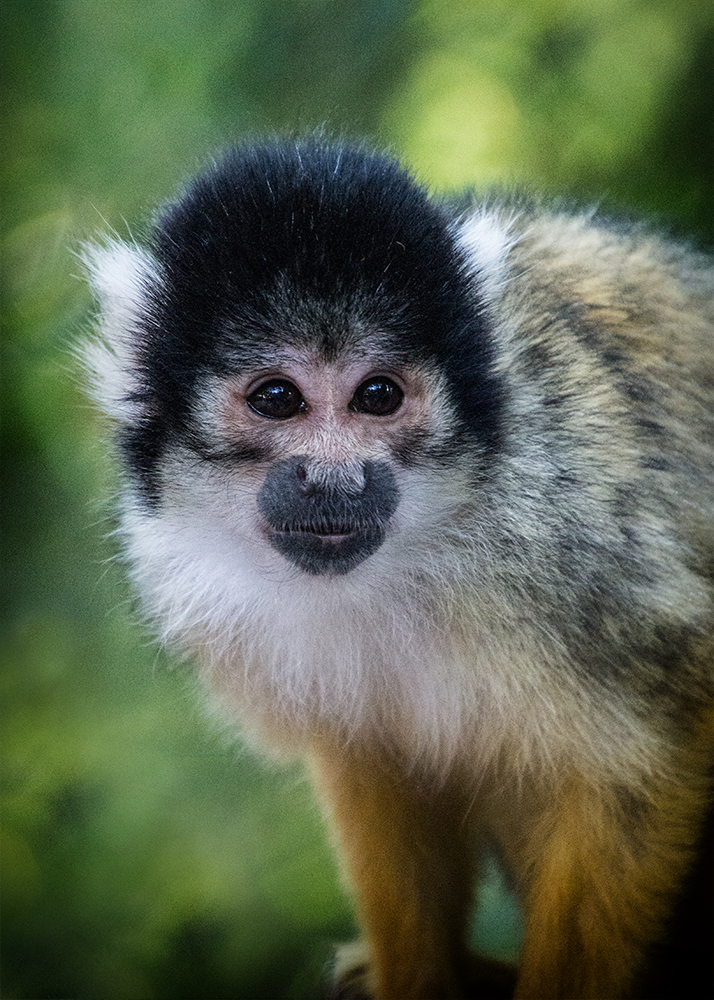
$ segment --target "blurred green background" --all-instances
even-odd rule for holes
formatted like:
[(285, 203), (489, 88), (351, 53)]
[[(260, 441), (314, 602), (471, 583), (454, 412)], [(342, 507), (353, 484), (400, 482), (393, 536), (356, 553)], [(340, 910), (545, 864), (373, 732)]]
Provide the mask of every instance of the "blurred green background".
[[(171, 664), (142, 631), (110, 537), (115, 476), (101, 441), (102, 425), (82, 395), (70, 349), (90, 323), (91, 308), (74, 253), (80, 242), (110, 228), (125, 236), (211, 152), (248, 134), (327, 127), (389, 145), (434, 188), (486, 187), (496, 181), (594, 199), (656, 218), (702, 245), (712, 245), (713, 6), (698, 0), (241, 0), (4, 0), (0, 8), (4, 71), (3, 134), (3, 499), (1, 728), (2, 752), (2, 997), (113, 1000), (199, 1000), (315, 997), (330, 942), (353, 933), (351, 916), (308, 788), (299, 771), (272, 768), (228, 738), (194, 697), (189, 669)], [(475, 935), (493, 954), (512, 954), (518, 934), (512, 907), (492, 879)]]

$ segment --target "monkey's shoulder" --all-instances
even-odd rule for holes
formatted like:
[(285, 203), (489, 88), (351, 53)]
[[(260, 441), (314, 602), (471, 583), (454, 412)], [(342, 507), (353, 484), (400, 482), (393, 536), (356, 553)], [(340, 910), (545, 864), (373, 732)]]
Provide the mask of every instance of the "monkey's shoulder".
[(566, 328), (593, 342), (598, 332), (603, 351), (619, 349), (625, 357), (655, 362), (682, 363), (690, 368), (711, 360), (714, 337), (714, 259), (683, 242), (671, 238), (644, 223), (602, 216), (593, 211), (569, 212), (557, 208), (525, 211), (513, 220), (517, 233), (510, 252), (511, 269), (523, 286), (519, 296), (528, 295), (534, 314), (540, 309), (543, 319), (568, 321), (546, 325), (555, 334)]

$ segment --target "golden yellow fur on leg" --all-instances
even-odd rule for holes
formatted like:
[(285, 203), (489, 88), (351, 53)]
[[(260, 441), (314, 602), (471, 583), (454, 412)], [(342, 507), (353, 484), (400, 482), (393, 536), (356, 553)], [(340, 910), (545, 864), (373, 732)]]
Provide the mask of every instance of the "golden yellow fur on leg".
[(464, 936), (472, 894), (473, 852), (467, 827), (468, 801), (452, 790), (422, 792), (418, 780), (406, 778), (392, 761), (337, 749), (322, 749), (312, 760), (316, 787), (327, 803), (338, 834), (347, 873), (355, 890), (357, 907), (372, 961), (366, 982), (376, 1000), (459, 1000), (467, 995), (466, 978), (468, 961)]
[[(623, 788), (597, 789), (581, 778), (571, 778), (535, 827), (526, 849), (531, 861), (526, 899), (527, 927), (521, 966), (515, 1000), (622, 1000), (639, 996), (638, 981), (647, 946), (660, 937), (674, 896), (684, 878), (696, 844), (706, 805), (706, 790), (700, 765), (685, 783), (654, 779), (648, 798), (635, 796)], [(701, 764), (707, 747), (698, 742), (688, 755), (691, 764)]]

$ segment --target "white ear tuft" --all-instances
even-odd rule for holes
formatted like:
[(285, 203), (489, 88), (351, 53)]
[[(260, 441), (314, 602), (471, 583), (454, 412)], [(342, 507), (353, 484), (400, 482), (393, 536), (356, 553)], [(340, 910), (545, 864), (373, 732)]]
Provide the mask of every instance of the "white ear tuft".
[(140, 415), (142, 409), (140, 400), (143, 386), (140, 369), (141, 317), (146, 313), (148, 288), (160, 282), (156, 262), (141, 248), (116, 241), (103, 245), (91, 244), (84, 247), (81, 256), (99, 307), (97, 337), (89, 341), (81, 350), (82, 361), (89, 376), (90, 391), (94, 399), (108, 415), (123, 422), (131, 421)]
[(518, 217), (517, 211), (507, 212), (491, 209), (486, 206), (477, 210), (460, 225), (457, 231), (457, 238), (465, 250), (487, 296), (494, 297), (501, 292), (508, 279), (508, 255), (518, 238), (512, 230)]

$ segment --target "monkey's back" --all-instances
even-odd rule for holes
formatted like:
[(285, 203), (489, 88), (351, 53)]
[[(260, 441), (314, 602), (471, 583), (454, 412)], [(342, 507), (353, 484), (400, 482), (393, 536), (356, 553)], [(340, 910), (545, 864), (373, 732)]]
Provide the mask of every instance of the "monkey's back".
[[(594, 225), (575, 240), (570, 265), (575, 271), (571, 289), (573, 301), (582, 303), (594, 326), (601, 330), (601, 362), (609, 369), (626, 402), (630, 400), (646, 442), (640, 463), (645, 473), (652, 472), (680, 508), (676, 520), (687, 541), (698, 553), (703, 571), (711, 578), (714, 567), (714, 270), (708, 258), (641, 228), (607, 229)], [(552, 267), (559, 272), (564, 253), (553, 248)], [(542, 247), (544, 259), (548, 259), (546, 247)]]
[[(500, 313), (501, 362), (506, 380), (512, 379), (515, 418), (524, 413), (537, 423), (547, 452), (571, 455), (593, 485), (601, 473), (601, 485), (614, 484), (622, 507), (626, 497), (667, 524), (688, 550), (689, 565), (710, 579), (714, 568), (714, 269), (709, 259), (644, 227), (601, 219), (591, 214), (570, 214), (546, 211), (521, 212), (513, 225), (510, 278), (496, 311)], [(519, 406), (519, 392), (528, 402)]]
[[(526, 268), (525, 280), (550, 311), (558, 301), (580, 323), (583, 340), (591, 338), (605, 366), (635, 405), (667, 406), (667, 398), (689, 429), (713, 447), (712, 414), (714, 410), (714, 270), (710, 259), (682, 244), (667, 240), (641, 225), (604, 220), (596, 216), (547, 213), (518, 220), (524, 231), (515, 254)], [(649, 399), (646, 391), (638, 392), (637, 375), (663, 391)]]

